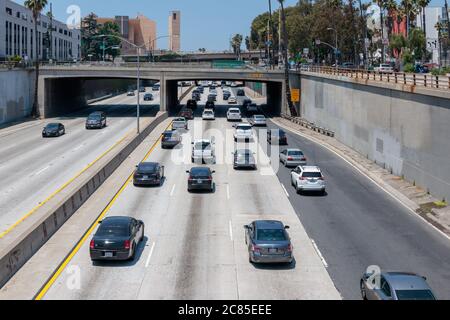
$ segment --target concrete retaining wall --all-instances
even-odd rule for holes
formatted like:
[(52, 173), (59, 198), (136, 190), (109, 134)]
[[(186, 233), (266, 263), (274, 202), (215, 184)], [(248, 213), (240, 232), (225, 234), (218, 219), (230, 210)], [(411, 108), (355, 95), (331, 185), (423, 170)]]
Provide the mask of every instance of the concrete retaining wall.
[(15, 121), (28, 116), (31, 114), (33, 99), (34, 87), (33, 76), (33, 72), (25, 70), (0, 70), (0, 124)]
[(301, 108), (303, 117), (319, 126), (335, 131), (336, 138), (382, 166), (391, 169), (393, 173), (417, 184), (438, 198), (450, 199), (450, 99), (446, 98), (446, 93), (438, 94), (434, 92), (430, 95), (414, 93), (380, 86), (374, 86), (366, 85), (303, 74), (301, 80), (302, 95)]
[(10, 233), (3, 238), (0, 243), (0, 288), (33, 256), (33, 255), (72, 215), (99, 187), (119, 166), (131, 153), (150, 133), (159, 124), (167, 118), (167, 113), (159, 113), (157, 117), (148, 120), (152, 122), (146, 124), (145, 128), (140, 135), (131, 134), (114, 149), (73, 181), (69, 186), (40, 208), (31, 216)]

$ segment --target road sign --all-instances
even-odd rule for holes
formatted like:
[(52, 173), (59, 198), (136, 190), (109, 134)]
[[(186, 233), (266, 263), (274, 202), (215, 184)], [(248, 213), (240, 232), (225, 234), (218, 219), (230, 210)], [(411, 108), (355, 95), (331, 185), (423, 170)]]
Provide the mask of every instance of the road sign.
[(291, 89), (291, 101), (294, 102), (300, 102), (300, 89)]

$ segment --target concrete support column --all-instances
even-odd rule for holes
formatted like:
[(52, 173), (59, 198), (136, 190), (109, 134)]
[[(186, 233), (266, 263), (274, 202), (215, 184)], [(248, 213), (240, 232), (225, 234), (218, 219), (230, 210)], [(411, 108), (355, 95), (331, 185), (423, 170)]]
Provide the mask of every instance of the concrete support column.
[(176, 80), (165, 80), (163, 75), (161, 78), (160, 98), (161, 104), (161, 111), (166, 111), (175, 110), (178, 104), (178, 81)]
[(166, 87), (166, 83), (164, 73), (162, 72), (160, 76), (160, 111), (167, 111), (166, 98), (166, 91), (167, 91)]

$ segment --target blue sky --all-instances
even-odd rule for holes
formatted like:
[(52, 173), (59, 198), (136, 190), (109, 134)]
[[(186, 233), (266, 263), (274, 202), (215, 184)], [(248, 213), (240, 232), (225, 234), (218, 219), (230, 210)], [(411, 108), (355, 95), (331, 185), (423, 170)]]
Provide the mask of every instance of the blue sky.
[[(134, 17), (140, 13), (157, 22), (157, 36), (163, 36), (168, 34), (168, 20), (169, 12), (173, 10), (180, 10), (182, 22), (181, 46), (183, 51), (194, 51), (204, 46), (207, 50), (224, 50), (229, 48), (229, 39), (232, 34), (240, 33), (248, 36), (251, 22), (256, 15), (267, 11), (268, 1), (264, 0), (53, 0), (49, 0), (53, 5), (54, 14), (58, 20), (65, 21), (69, 15), (65, 12), (70, 5), (79, 5), (83, 17), (92, 12), (100, 16), (111, 17), (118, 15), (127, 15)], [(167, 38), (158, 41), (158, 48), (167, 48)], [(431, 5), (442, 5), (444, 0), (432, 0)], [(294, 5), (298, 0), (286, 0), (286, 5)], [(277, 0), (272, 0), (273, 7), (278, 9)], [(24, 0), (15, 0), (15, 2), (23, 4)]]

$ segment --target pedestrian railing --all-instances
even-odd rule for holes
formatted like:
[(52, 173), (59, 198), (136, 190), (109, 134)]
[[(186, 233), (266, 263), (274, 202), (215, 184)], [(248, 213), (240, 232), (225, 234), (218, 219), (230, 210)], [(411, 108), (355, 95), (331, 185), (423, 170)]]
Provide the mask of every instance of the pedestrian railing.
[(376, 81), (420, 87), (444, 90), (450, 90), (450, 74), (444, 75), (421, 74), (400, 72), (384, 72), (372, 71), (361, 69), (351, 69), (320, 66), (303, 66), (298, 70), (303, 71), (332, 75), (357, 79)]
[(335, 132), (326, 128), (318, 126), (317, 127), (314, 123), (307, 121), (307, 120), (300, 117), (293, 117), (289, 115), (283, 114), (281, 116), (286, 119), (292, 122), (300, 125), (306, 128), (322, 134), (328, 136), (333, 137), (335, 136)]

